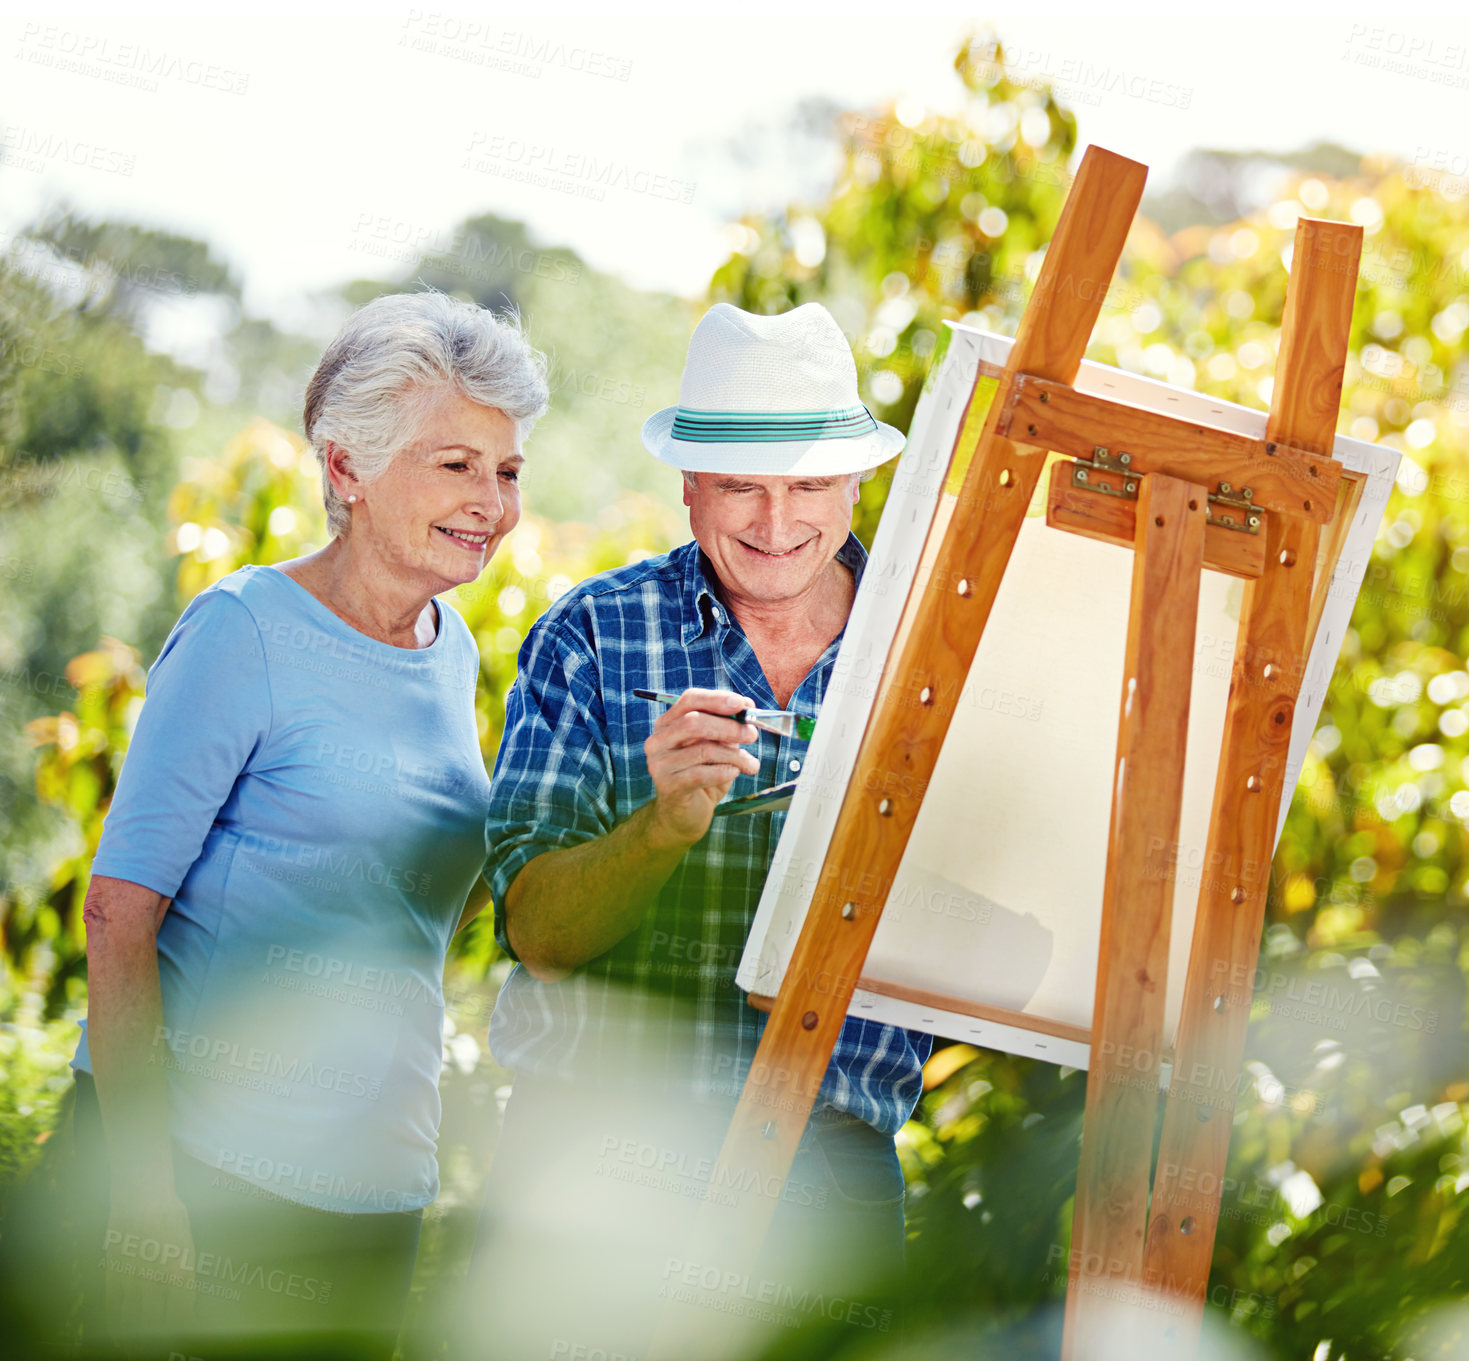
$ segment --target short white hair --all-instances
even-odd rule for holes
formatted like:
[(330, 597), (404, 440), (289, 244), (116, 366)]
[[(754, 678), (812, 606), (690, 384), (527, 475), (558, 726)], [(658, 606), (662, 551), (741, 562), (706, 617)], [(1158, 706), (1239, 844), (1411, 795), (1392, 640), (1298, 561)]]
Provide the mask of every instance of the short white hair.
[(549, 399), (545, 356), (530, 345), (517, 314), (498, 315), (476, 304), (432, 290), (380, 296), (354, 312), (327, 348), (307, 388), (302, 425), (320, 465), (328, 525), (334, 536), (346, 532), (351, 521), (347, 505), (330, 481), (327, 446), (333, 443), (350, 454), (353, 474), (366, 485), (381, 476), (395, 456), (414, 441), (433, 402), (446, 391), (457, 392), (482, 405), (500, 410), (514, 422), (518, 445), (547, 407)]
[[(682, 478), (686, 487), (692, 490), (697, 490), (697, 473), (689, 470), (682, 470)], [(859, 483), (865, 482), (871, 479), (876, 472), (876, 468), (868, 468), (849, 475)]]

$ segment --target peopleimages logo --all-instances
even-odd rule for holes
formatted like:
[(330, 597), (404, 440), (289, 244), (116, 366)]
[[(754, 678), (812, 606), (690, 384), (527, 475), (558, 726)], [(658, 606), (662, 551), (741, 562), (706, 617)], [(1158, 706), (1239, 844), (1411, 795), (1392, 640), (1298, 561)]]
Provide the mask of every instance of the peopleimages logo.
[(608, 1135), (602, 1138), (598, 1174), (622, 1180), (637, 1180), (635, 1175), (619, 1176), (620, 1170), (650, 1175), (637, 1183), (692, 1196), (704, 1196), (727, 1205), (737, 1205), (739, 1196), (755, 1194), (818, 1209), (825, 1206), (829, 1193), (826, 1187), (761, 1173), (758, 1169), (726, 1165), (708, 1156), (695, 1156), (683, 1151), (649, 1144), (635, 1139)]
[(695, 183), (611, 158), (482, 130), (472, 133), (463, 167), (601, 201), (611, 189), (687, 204), (692, 202), (697, 188)]
[(311, 991), (311, 985), (320, 984), (324, 995), (370, 1009), (379, 1009), (402, 1015), (402, 1002), (425, 1002), (433, 1006), (444, 1006), (443, 992), (434, 983), (410, 973), (272, 942), (266, 950), (266, 969), (276, 965), (284, 974), (299, 976), (302, 981), (294, 986), (267, 973), (266, 980), (293, 991)]
[[(182, 1272), (189, 1272), (196, 1278), (187, 1288), (236, 1300), (241, 1299), (240, 1286), (315, 1303), (329, 1303), (333, 1282), (248, 1261), (210, 1252), (197, 1252), (193, 1244), (185, 1245), (108, 1228), (104, 1246), (111, 1259), (110, 1270), (183, 1285)], [(158, 1275), (141, 1268), (157, 1268)], [(223, 1288), (205, 1289), (204, 1283)]]
[(445, 56), (473, 65), (538, 79), (543, 69), (550, 67), (618, 82), (627, 82), (632, 71), (632, 60), (593, 49), (453, 15), (413, 8), (402, 23), (397, 45), (417, 51)]
[(490, 280), (500, 278), (507, 272), (516, 272), (562, 282), (579, 283), (583, 265), (564, 250), (539, 251), (509, 243), (496, 242), (466, 228), (448, 234), (437, 227), (368, 212), (360, 212), (354, 234), (356, 248), (370, 254), (411, 263), (422, 259), (469, 277)]
[(94, 77), (115, 84), (156, 93), (164, 79), (186, 85), (242, 95), (248, 90), (250, 74), (164, 49), (156, 49), (134, 42), (114, 43), (109, 36), (28, 20), (22, 30), (17, 58), (55, 70)]
[(217, 1165), (218, 1171), (262, 1187), (275, 1188), (282, 1196), (289, 1191), (300, 1197), (354, 1204), (365, 1209), (395, 1212), (421, 1205), (424, 1198), (406, 1190), (381, 1186), (359, 1178), (351, 1179), (337, 1172), (309, 1168), (238, 1150), (220, 1149)]
[(1243, 965), (1215, 959), (1211, 973), (1211, 985), (1218, 986), (1226, 974), (1230, 991), (1224, 994), (1229, 1005), (1248, 1005), (1257, 998), (1267, 1000), (1271, 1015), (1293, 1019), (1322, 1021), (1331, 1029), (1346, 1030), (1348, 1020), (1363, 1016), (1379, 1023), (1434, 1034), (1438, 1028), (1439, 1011), (1392, 998), (1381, 991), (1345, 981), (1340, 985), (1331, 979), (1315, 979), (1298, 972), (1258, 965), (1252, 972)]
[[(201, 288), (197, 276), (183, 275), (154, 263), (115, 259), (78, 245), (31, 238), (22, 231), (10, 234), (0, 233), (0, 262), (29, 279), (56, 287), (73, 288), (77, 283), (75, 266), (96, 279), (98, 291), (122, 285), (178, 296), (193, 297)], [(81, 360), (74, 360), (77, 370), (83, 367)]]
[(666, 1282), (659, 1295), (721, 1311), (797, 1327), (800, 1320), (792, 1315), (820, 1315), (836, 1322), (887, 1332), (892, 1326), (892, 1309), (775, 1281), (671, 1257), (666, 1260), (663, 1273)]
[(282, 867), (320, 871), (319, 886), (333, 885), (336, 892), (344, 883), (353, 880), (396, 889), (423, 897), (431, 891), (432, 875), (424, 870), (391, 865), (347, 852), (305, 843), (295, 843), (274, 837), (245, 832), (235, 844), (236, 855), (277, 861), (278, 865), (247, 863), (245, 867), (267, 877), (293, 879), (298, 878)]
[(190, 1075), (222, 1081), (234, 1086), (257, 1087), (281, 1095), (289, 1095), (288, 1086), (311, 1086), (317, 1089), (376, 1101), (381, 1093), (381, 1080), (348, 1070), (298, 1057), (288, 1058), (282, 1054), (224, 1038), (180, 1030), (161, 1025), (155, 1030), (155, 1044), (162, 1041), (174, 1059), (163, 1063)]
[(40, 173), (62, 164), (130, 177), (135, 167), (135, 156), (85, 139), (74, 139), (50, 130), (12, 123), (0, 123), (0, 152), (8, 168)]

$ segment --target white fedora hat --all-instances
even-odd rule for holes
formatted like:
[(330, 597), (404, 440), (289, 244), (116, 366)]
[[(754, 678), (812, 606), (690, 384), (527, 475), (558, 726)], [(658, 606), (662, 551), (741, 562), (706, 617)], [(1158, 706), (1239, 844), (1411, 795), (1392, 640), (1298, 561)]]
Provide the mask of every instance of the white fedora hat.
[(656, 412), (642, 426), (643, 445), (658, 459), (686, 471), (766, 475), (823, 476), (863, 471), (881, 464), (901, 451), (906, 437), (896, 428), (877, 422), (859, 399), (855, 363), (844, 335), (825, 306), (812, 302), (776, 316), (756, 315), (722, 302), (710, 308), (692, 335), (681, 383), (679, 404)]

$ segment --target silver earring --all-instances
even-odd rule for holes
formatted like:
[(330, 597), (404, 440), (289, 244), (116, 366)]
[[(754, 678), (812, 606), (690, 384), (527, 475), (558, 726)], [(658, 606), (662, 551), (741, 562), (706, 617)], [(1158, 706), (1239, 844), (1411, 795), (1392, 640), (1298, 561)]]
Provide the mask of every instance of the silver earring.
[(347, 498), (349, 502), (355, 503), (358, 497), (354, 494), (352, 494)]

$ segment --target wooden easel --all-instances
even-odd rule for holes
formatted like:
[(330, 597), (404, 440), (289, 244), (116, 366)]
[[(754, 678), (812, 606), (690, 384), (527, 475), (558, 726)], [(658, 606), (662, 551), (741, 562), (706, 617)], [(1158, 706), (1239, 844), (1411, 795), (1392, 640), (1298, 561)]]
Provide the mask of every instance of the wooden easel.
[[(1298, 223), (1266, 438), (1260, 441), (1075, 391), (1072, 385), (1142, 194), (1146, 167), (1093, 146), (1084, 156), (997, 387), (977, 381), (951, 457), (950, 478), (964, 478), (927, 575), (910, 592), (816, 891), (720, 1156), (719, 1185), (739, 1184), (733, 1170), (783, 1182), (790, 1168), (1048, 451), (1072, 458), (1053, 467), (1046, 514), (1049, 525), (1132, 547), (1134, 560), (1083, 1138), (1075, 1204), (1063, 1354), (1070, 1361), (1126, 1298), (1128, 1338), (1152, 1355), (1193, 1353), (1203, 1312), (1249, 1008), (1230, 1004), (1218, 980), (1253, 977), (1295, 704), (1316, 624), (1360, 485), (1331, 458), (1363, 232), (1354, 225), (1306, 219)], [(1221, 868), (1202, 882), (1157, 1162), (1152, 1175), (1173, 884), (1170, 875), (1147, 869), (1149, 845), (1173, 845), (1178, 832), (1200, 572), (1205, 565), (1246, 579), (1205, 863)], [(777, 1202), (756, 1194), (734, 1208), (705, 1203), (695, 1259), (747, 1270), (754, 1261)], [(875, 884), (870, 896), (852, 899), (837, 884)]]

